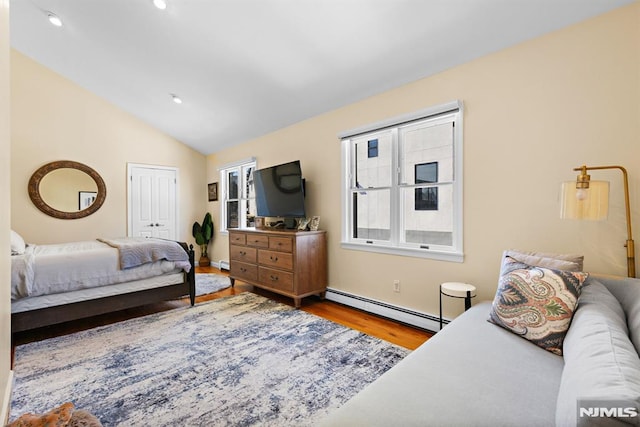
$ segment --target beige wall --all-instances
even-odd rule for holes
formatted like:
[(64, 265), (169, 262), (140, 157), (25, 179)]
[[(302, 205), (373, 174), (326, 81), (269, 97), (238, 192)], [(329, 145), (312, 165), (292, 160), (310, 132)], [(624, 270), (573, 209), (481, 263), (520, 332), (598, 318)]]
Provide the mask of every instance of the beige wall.
[[(193, 243), (191, 226), (195, 220), (201, 220), (206, 204), (205, 156), (155, 129), (16, 51), (11, 50), (11, 141), (12, 145), (11, 160), (11, 227), (24, 236), (27, 242), (41, 244), (91, 239), (102, 236), (124, 236), (127, 232), (127, 201), (126, 184), (127, 162), (174, 167), (179, 168), (180, 215), (177, 239)], [(27, 186), (31, 174), (42, 165), (55, 160), (74, 160), (90, 166), (102, 176), (107, 188), (107, 197), (103, 206), (94, 214), (78, 220), (62, 220), (49, 217), (38, 210), (28, 197)]]
[(0, 254), (4, 254), (0, 258), (0, 406), (0, 424), (4, 425), (6, 420), (10, 387), (10, 348), (11, 344), (10, 327), (10, 239), (9, 235), (10, 213), (10, 134), (9, 127), (10, 123), (9, 86), (10, 63), (9, 48), (9, 0), (0, 0), (0, 231)]
[[(429, 313), (438, 313), (438, 285), (445, 281), (466, 281), (477, 285), (480, 299), (491, 299), (496, 289), (501, 252), (507, 248), (584, 254), (586, 271), (626, 275), (625, 229), (620, 172), (594, 172), (591, 178), (611, 180), (610, 220), (597, 223), (577, 222), (559, 219), (559, 190), (561, 181), (576, 179), (572, 168), (585, 163), (591, 165), (621, 164), (629, 168), (634, 228), (640, 232), (640, 4), (636, 3), (584, 22), (479, 59), (430, 77), (311, 119), (208, 157), (208, 181), (217, 180), (218, 165), (256, 155), (259, 168), (300, 158), (308, 186), (307, 209), (310, 215), (321, 215), (321, 228), (329, 232), (329, 286), (340, 290)], [(340, 247), (340, 156), (338, 132), (457, 99), (464, 101), (464, 263), (454, 263), (346, 250)], [(214, 260), (228, 259), (226, 236), (217, 235), (212, 252)], [(461, 301), (445, 301), (445, 314), (454, 315), (461, 311)], [(393, 279), (401, 280), (401, 294), (392, 292)], [(208, 204), (218, 220), (219, 202)]]

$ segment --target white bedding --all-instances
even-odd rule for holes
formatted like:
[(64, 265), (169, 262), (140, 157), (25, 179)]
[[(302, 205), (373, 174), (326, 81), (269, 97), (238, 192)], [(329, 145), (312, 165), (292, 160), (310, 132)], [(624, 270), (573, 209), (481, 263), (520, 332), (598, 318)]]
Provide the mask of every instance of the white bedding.
[(11, 305), (11, 312), (16, 313), (62, 305), (88, 300), (101, 298), (155, 288), (182, 283), (185, 277), (182, 272), (153, 277), (131, 282), (127, 282), (92, 288), (82, 289), (68, 292), (23, 298), (13, 301)]
[(139, 280), (172, 272), (176, 273), (181, 271), (176, 262), (164, 260), (145, 264), (138, 267), (123, 270), (119, 269), (119, 254), (117, 249), (98, 241), (86, 241), (59, 244), (43, 245), (29, 245), (23, 255), (12, 255), (11, 300), (22, 298), (60, 293), (126, 282)]

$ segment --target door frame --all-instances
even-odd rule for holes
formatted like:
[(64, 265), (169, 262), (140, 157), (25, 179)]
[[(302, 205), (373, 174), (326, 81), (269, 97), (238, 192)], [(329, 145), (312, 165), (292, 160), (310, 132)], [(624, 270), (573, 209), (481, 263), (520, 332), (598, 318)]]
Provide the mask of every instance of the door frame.
[(176, 235), (175, 237), (177, 241), (181, 241), (181, 234), (179, 229), (180, 219), (180, 179), (179, 168), (175, 167), (136, 163), (127, 163), (127, 174), (126, 178), (127, 184), (127, 236), (132, 236), (133, 231), (132, 228), (132, 190), (131, 186), (132, 182), (132, 168), (157, 169), (174, 171), (176, 180), (175, 193), (175, 225)]

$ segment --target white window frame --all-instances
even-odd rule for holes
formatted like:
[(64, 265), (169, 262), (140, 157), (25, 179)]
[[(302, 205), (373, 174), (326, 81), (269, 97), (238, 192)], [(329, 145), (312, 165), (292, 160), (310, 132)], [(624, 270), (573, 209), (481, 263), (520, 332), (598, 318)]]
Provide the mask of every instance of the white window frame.
[(218, 168), (220, 179), (220, 186), (219, 190), (221, 203), (220, 204), (220, 227), (219, 232), (222, 234), (228, 234), (227, 214), (228, 198), (228, 172), (237, 171), (240, 178), (239, 187), (240, 194), (238, 199), (241, 203), (238, 204), (238, 219), (239, 229), (247, 229), (246, 222), (246, 213), (241, 200), (253, 200), (255, 206), (255, 198), (250, 198), (244, 197), (245, 178), (242, 170), (247, 167), (257, 168), (256, 157), (241, 160), (223, 165)]
[[(464, 262), (463, 240), (463, 102), (458, 100), (343, 132), (338, 135), (341, 141), (342, 162), (341, 166), (342, 176), (342, 189), (341, 193), (342, 203), (342, 218), (341, 247), (347, 249), (375, 252), (396, 255), (417, 257), (456, 262)], [(400, 237), (403, 226), (400, 210), (400, 189), (403, 184), (399, 182), (399, 170), (398, 161), (399, 153), (397, 135), (397, 129), (412, 122), (427, 120), (453, 119), (453, 168), (454, 172), (453, 189), (453, 239), (451, 247), (434, 247), (434, 245), (411, 245), (401, 244)], [(351, 183), (355, 162), (352, 138), (364, 134), (384, 130), (389, 129), (394, 131), (392, 168), (394, 168), (391, 197), (391, 240), (385, 241), (357, 238), (353, 238), (353, 208)]]

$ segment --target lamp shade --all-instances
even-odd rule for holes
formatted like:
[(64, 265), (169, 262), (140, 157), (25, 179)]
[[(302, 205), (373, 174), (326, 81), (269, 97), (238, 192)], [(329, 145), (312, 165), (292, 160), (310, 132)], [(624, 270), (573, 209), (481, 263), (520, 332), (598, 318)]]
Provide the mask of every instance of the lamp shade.
[(590, 180), (588, 183), (588, 188), (576, 188), (576, 181), (570, 181), (562, 183), (561, 196), (561, 218), (568, 219), (599, 220), (607, 219), (608, 213), (609, 182), (605, 181), (596, 181)]

